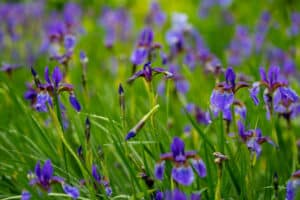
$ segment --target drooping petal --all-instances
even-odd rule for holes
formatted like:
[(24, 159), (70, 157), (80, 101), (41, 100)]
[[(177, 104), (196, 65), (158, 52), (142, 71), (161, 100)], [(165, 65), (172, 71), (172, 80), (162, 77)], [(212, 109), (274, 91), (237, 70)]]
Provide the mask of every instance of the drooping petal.
[(160, 191), (156, 191), (155, 196), (155, 200), (163, 200), (164, 196), (163, 192)]
[(187, 200), (187, 198), (185, 194), (176, 188), (177, 189), (174, 189), (171, 193), (170, 191), (166, 192), (165, 196), (165, 200)]
[(51, 183), (60, 183), (60, 184), (64, 183), (64, 178), (57, 176), (53, 176), (51, 179)]
[(31, 194), (27, 191), (22, 191), (21, 198), (21, 200), (30, 200), (31, 198)]
[(110, 186), (106, 186), (105, 189), (106, 194), (109, 198), (112, 194), (112, 188)]
[(296, 92), (290, 88), (285, 87), (281, 87), (279, 88), (281, 95), (282, 95), (286, 96), (290, 101), (295, 102), (296, 102), (299, 98)]
[(53, 71), (52, 76), (53, 81), (54, 81), (56, 87), (57, 87), (59, 83), (60, 83), (63, 78), (63, 75), (59, 67), (57, 66), (56, 66)]
[(165, 161), (161, 161), (163, 162), (156, 163), (155, 168), (155, 173), (154, 171), (155, 176), (158, 180), (162, 180), (164, 175), (165, 163)]
[(294, 200), (295, 197), (295, 193), (293, 185), (293, 181), (289, 180), (291, 181), (288, 181), (286, 188), (286, 200)]
[(249, 89), (250, 93), (250, 97), (251, 97), (255, 105), (258, 105), (259, 104), (259, 100), (258, 97), (257, 97), (260, 90), (260, 86), (259, 88), (260, 83), (259, 82), (255, 82), (255, 84), (254, 82), (251, 89)]
[(190, 199), (193, 200), (201, 200), (201, 193), (192, 193)]
[(77, 199), (78, 198), (80, 194), (79, 190), (75, 187), (69, 186), (71, 185), (64, 184), (63, 187), (64, 192), (74, 199)]
[(69, 101), (75, 110), (78, 112), (81, 110), (81, 107), (77, 99), (74, 94), (70, 94), (69, 99)]
[(205, 177), (207, 173), (206, 168), (206, 166), (202, 159), (192, 159), (192, 165), (195, 170), (200, 177)]
[(67, 35), (66, 37), (65, 35), (64, 41), (64, 45), (65, 49), (69, 51), (73, 50), (76, 42), (76, 38), (75, 37), (71, 35)]
[(192, 168), (189, 166), (184, 166), (182, 165), (178, 167), (173, 167), (172, 172), (172, 176), (174, 180), (180, 184), (187, 186), (192, 184), (192, 183), (194, 179), (194, 174)]
[(138, 47), (138, 48), (134, 50), (131, 56), (131, 62), (136, 65), (139, 65), (143, 63), (147, 57), (148, 53), (148, 50), (146, 48), (142, 47)]

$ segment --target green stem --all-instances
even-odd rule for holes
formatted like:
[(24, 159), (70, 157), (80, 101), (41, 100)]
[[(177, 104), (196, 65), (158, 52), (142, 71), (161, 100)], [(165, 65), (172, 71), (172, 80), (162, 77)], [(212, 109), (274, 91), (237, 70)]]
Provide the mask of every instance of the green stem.
[[(57, 90), (55, 88), (54, 95), (54, 99), (56, 107), (56, 113), (59, 123), (60, 126), (62, 131), (62, 133), (64, 129), (63, 124), (61, 112), (59, 102)], [(64, 163), (66, 168), (66, 173), (68, 174), (67, 178), (69, 181), (69, 175), (68, 171), (69, 172), (68, 168), (67, 157), (65, 147), (62, 142), (62, 147)]]

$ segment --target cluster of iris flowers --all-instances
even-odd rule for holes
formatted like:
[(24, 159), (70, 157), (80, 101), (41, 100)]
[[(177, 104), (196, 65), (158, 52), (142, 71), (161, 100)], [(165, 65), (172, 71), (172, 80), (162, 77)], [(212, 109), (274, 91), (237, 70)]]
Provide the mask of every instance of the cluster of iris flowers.
[[(238, 67), (255, 55), (263, 52), (267, 42), (267, 35), (272, 26), (271, 13), (267, 11), (262, 13), (253, 33), (246, 26), (236, 25), (233, 37), (226, 50), (227, 69), (222, 66), (223, 60), (219, 59), (205, 42), (196, 27), (189, 22), (188, 16), (182, 13), (176, 13), (172, 15), (171, 26), (165, 34), (165, 43), (158, 43), (155, 36), (157, 29), (166, 26), (167, 16), (157, 2), (153, 2), (150, 7), (144, 25), (139, 34), (128, 58), (132, 68), (131, 73), (127, 78), (128, 87), (137, 83), (137, 79), (143, 78), (149, 93), (153, 93), (150, 97), (154, 107), (125, 135), (125, 142), (129, 143), (134, 139), (139, 139), (136, 135), (148, 120), (153, 120), (153, 115), (159, 107), (154, 105), (157, 101), (157, 94), (163, 97), (169, 95), (167, 85), (172, 81), (174, 94), (183, 102), (185, 111), (199, 125), (209, 127), (215, 120), (226, 121), (226, 133), (230, 136), (230, 128), (238, 133), (239, 142), (247, 147), (251, 155), (259, 158), (263, 153), (262, 144), (266, 142), (278, 148), (277, 139), (272, 136), (263, 136), (261, 128), (248, 129), (248, 113), (246, 100), (241, 100), (238, 92), (242, 88), (257, 107), (260, 103), (260, 99), (262, 95), (267, 120), (271, 120), (277, 115), (284, 118), (290, 128), (292, 119), (296, 118), (300, 113), (300, 103), (298, 95), (290, 83), (291, 77), (296, 70), (295, 63), (292, 53), (286, 52), (277, 47), (268, 47), (266, 57), (269, 68), (260, 67), (258, 71), (261, 80), (253, 81), (253, 77), (237, 73)], [(77, 4), (70, 3), (65, 5), (62, 16), (56, 13), (46, 19), (40, 47), (36, 50), (32, 47), (28, 52), (27, 59), (32, 66), (31, 71), (34, 81), (27, 84), (27, 90), (23, 96), (30, 102), (31, 108), (39, 112), (47, 112), (56, 110), (58, 119), (62, 121), (62, 131), (67, 130), (69, 122), (66, 114), (67, 110), (64, 105), (63, 98), (64, 92), (68, 94), (70, 104), (79, 113), (85, 105), (80, 104), (75, 94), (75, 86), (69, 83), (68, 78), (75, 55), (75, 51), (77, 40), (85, 32), (81, 24), (82, 10)], [(183, 138), (175, 135), (170, 142), (170, 152), (161, 154), (154, 167), (154, 178), (143, 178), (148, 181), (149, 188), (153, 190), (153, 184), (166, 181), (165, 176), (171, 177), (171, 182), (175, 184), (175, 189), (163, 191), (156, 188), (151, 194), (151, 198), (159, 200), (191, 199), (192, 200), (201, 199), (202, 194), (198, 191), (187, 194), (179, 190), (182, 186), (187, 187), (191, 186), (198, 177), (203, 178), (207, 177), (207, 169), (204, 161), (196, 151), (186, 151)], [(64, 192), (74, 200), (80, 197), (80, 188), (91, 184), (96, 191), (104, 190), (107, 197), (111, 197), (113, 193), (108, 177), (101, 174), (96, 164), (92, 164), (89, 179), (81, 179), (75, 187), (67, 183), (66, 178), (55, 176), (51, 160), (45, 160), (43, 168), (38, 160), (34, 170), (28, 174), (29, 185), (37, 189), (41, 197), (43, 192), (48, 193), (52, 192), (53, 185), (61, 185)], [(27, 21), (31, 21), (36, 17), (42, 16), (44, 5), (40, 3), (14, 5), (10, 4), (0, 5), (0, 20), (5, 26), (0, 26), (0, 47), (5, 48), (9, 46), (1, 36), (7, 34), (11, 41), (18, 41), (22, 34)], [(109, 7), (103, 7), (99, 20), (99, 24), (104, 31), (104, 46), (112, 51), (118, 42), (129, 40), (134, 36), (131, 15), (125, 8), (114, 9)], [(203, 73), (214, 76), (216, 83), (209, 100), (209, 106), (205, 109), (196, 104), (187, 102), (191, 82), (184, 76), (183, 64), (189, 71), (194, 72), (199, 63), (203, 68)], [(229, 25), (234, 24), (234, 16), (228, 11), (233, 1), (213, 1), (203, 0), (200, 5), (199, 12), (199, 18), (206, 18), (213, 7), (219, 7), (225, 23)], [(44, 68), (44, 82), (35, 70), (41, 66), (34, 66), (39, 55), (47, 53), (49, 60), (57, 65), (50, 76), (49, 66)], [(299, 177), (300, 172), (296, 171), (287, 182), (286, 189), (286, 199), (293, 200), (300, 185)], [(286, 32), (292, 38), (298, 36), (300, 32), (300, 13), (291, 13), (291, 23)], [(82, 67), (82, 86), (86, 91), (87, 65), (88, 59), (85, 52), (81, 51), (79, 57)], [(21, 68), (19, 64), (3, 62), (1, 71), (6, 72), (11, 78), (14, 70)], [(124, 89), (120, 83), (119, 90), (119, 96), (121, 111), (125, 116), (125, 104)], [(223, 163), (228, 157), (220, 153), (215, 153), (216, 158), (215, 162), (221, 172)], [(87, 117), (86, 126), (86, 142), (90, 145), (90, 121)], [(25, 189), (21, 195), (23, 200), (31, 199), (31, 194)], [(83, 146), (79, 146), (77, 156), (84, 161)], [(172, 163), (171, 175), (165, 173), (167, 162)], [(163, 75), (158, 85), (153, 78), (157, 75)], [(191, 132), (191, 125), (187, 125), (185, 132)], [(19, 9), (24, 7), (26, 11), (22, 14)], [(157, 90), (153, 92), (153, 85), (157, 85)], [(28, 7), (32, 12), (28, 13)], [(168, 47), (167, 51), (164, 44)], [(218, 178), (221, 179), (221, 173)]]

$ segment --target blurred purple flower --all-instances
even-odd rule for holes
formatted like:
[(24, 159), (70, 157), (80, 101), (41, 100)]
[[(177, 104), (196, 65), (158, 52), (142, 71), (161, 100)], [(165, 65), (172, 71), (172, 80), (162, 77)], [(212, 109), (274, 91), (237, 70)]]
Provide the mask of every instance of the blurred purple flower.
[[(25, 94), (25, 99), (30, 100), (36, 110), (40, 112), (47, 112), (48, 110), (47, 105), (53, 106), (53, 95), (57, 94), (58, 95), (62, 92), (68, 92), (69, 94), (69, 99), (70, 103), (75, 110), (79, 112), (81, 109), (81, 107), (77, 99), (74, 94), (74, 90), (72, 85), (71, 84), (63, 83), (63, 77), (62, 73), (59, 68), (60, 67), (55, 67), (50, 78), (49, 69), (47, 66), (45, 69), (45, 75), (44, 73), (46, 83), (42, 84), (38, 79), (36, 72), (33, 69), (32, 73), (36, 82), (37, 89), (36, 90), (31, 87), (30, 86)], [(62, 103), (61, 105), (61, 109), (64, 110)]]
[(292, 174), (292, 175), (290, 179), (287, 184), (286, 189), (286, 200), (295, 200), (296, 194), (298, 189), (300, 185), (300, 170), (299, 170)]
[(237, 91), (241, 88), (250, 86), (249, 85), (249, 84), (245, 82), (237, 82), (236, 84), (236, 76), (232, 68), (230, 67), (226, 69), (225, 76), (225, 82), (221, 82), (216, 85), (215, 89), (214, 89), (210, 98), (210, 107), (215, 117), (216, 116), (221, 112), (223, 113), (223, 118), (227, 120), (231, 121), (231, 106), (234, 102), (234, 96)]
[(163, 178), (165, 161), (169, 160), (173, 162), (174, 166), (172, 170), (172, 176), (175, 181), (183, 185), (191, 185), (194, 179), (194, 174), (192, 168), (187, 160), (191, 160), (191, 163), (193, 167), (197, 173), (200, 177), (205, 177), (206, 175), (206, 167), (202, 159), (198, 157), (194, 151), (189, 151), (185, 152), (185, 147), (184, 143), (180, 138), (176, 137), (174, 137), (170, 149), (171, 147), (171, 152), (169, 153), (162, 154), (158, 163), (156, 163), (155, 168), (155, 177), (160, 180), (164, 179)]
[(160, 26), (161, 26), (165, 23), (166, 19), (166, 14), (162, 11), (158, 2), (154, 1), (153, 1), (150, 6), (150, 11), (147, 17), (146, 18), (146, 23), (149, 24), (154, 24)]
[(262, 133), (260, 129), (254, 129), (246, 130), (244, 124), (240, 121), (238, 121), (238, 129), (239, 135), (242, 140), (247, 146), (249, 150), (253, 153), (255, 153), (257, 157), (259, 157), (261, 153), (262, 150), (261, 145), (262, 144), (266, 142), (275, 146), (274, 142), (268, 137), (266, 136), (262, 136)]
[(23, 190), (21, 196), (21, 200), (30, 200), (31, 198), (31, 194), (27, 191)]
[(46, 160), (44, 164), (43, 168), (41, 168), (40, 161), (38, 161), (35, 167), (35, 173), (33, 178), (31, 179), (29, 184), (32, 186), (38, 185), (36, 186), (38, 186), (42, 189), (47, 192), (50, 192), (51, 190), (51, 185), (57, 183), (61, 183), (61, 185), (64, 181), (64, 179), (60, 177), (56, 176), (53, 176), (53, 169), (52, 164), (50, 160)]
[(156, 75), (161, 74), (165, 75), (165, 78), (173, 78), (173, 74), (170, 72), (162, 68), (152, 68), (151, 63), (149, 62), (144, 65), (143, 69), (137, 72), (127, 80), (128, 83), (132, 83), (135, 80), (140, 77), (143, 77), (147, 82), (151, 82), (153, 77)]
[(74, 199), (77, 199), (78, 198), (80, 194), (78, 189), (75, 187), (69, 186), (71, 185), (63, 184), (63, 188), (64, 192)]

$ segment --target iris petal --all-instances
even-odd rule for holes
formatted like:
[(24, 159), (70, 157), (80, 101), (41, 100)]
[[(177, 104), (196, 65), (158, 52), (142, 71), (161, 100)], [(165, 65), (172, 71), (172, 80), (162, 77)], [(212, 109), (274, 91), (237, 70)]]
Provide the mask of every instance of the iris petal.
[(161, 162), (156, 164), (155, 167), (155, 176), (158, 180), (162, 180), (163, 178), (165, 166), (165, 162), (163, 161)]
[(179, 167), (174, 167), (172, 170), (172, 176), (174, 180), (180, 184), (187, 186), (192, 184), (193, 180), (194, 180), (194, 176), (192, 168), (189, 166), (181, 166)]
[(193, 167), (197, 173), (200, 177), (205, 177), (207, 173), (206, 168), (206, 166), (202, 159), (192, 159), (192, 163)]
[(64, 192), (74, 199), (77, 199), (78, 198), (80, 194), (78, 189), (75, 187), (73, 187), (69, 185), (65, 184), (64, 186), (63, 184), (63, 188)]

